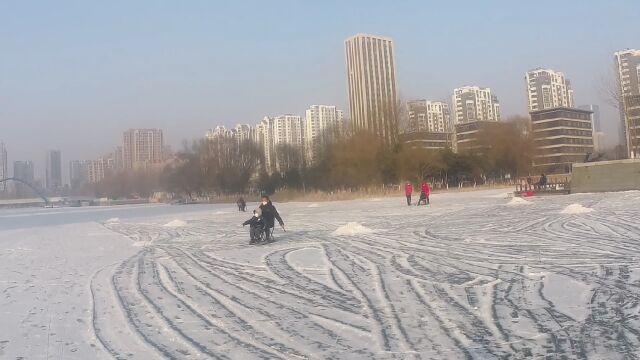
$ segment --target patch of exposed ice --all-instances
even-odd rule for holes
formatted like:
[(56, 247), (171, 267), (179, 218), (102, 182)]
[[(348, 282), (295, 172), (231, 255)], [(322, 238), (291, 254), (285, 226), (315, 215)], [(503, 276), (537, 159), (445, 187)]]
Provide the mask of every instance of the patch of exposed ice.
[(218, 211), (213, 214), (215, 215), (220, 215), (227, 214), (227, 212), (223, 211)]
[(187, 224), (185, 221), (177, 219), (175, 219), (170, 222), (163, 225), (165, 227), (183, 227), (187, 225)]
[(115, 218), (111, 218), (105, 221), (105, 223), (116, 223), (120, 222), (120, 219), (116, 217)]
[(589, 313), (589, 302), (592, 292), (592, 287), (567, 276), (551, 273), (546, 276), (544, 280), (544, 285), (543, 292), (545, 297), (552, 302), (555, 308), (559, 311), (572, 317), (578, 321), (584, 321)]
[(320, 207), (320, 205), (316, 203), (314, 203), (307, 206), (309, 208), (315, 208)]
[(583, 205), (576, 203), (569, 205), (562, 210), (561, 213), (564, 214), (576, 214), (589, 213), (595, 211), (595, 210), (591, 208), (585, 207)]
[(510, 206), (529, 205), (533, 203), (520, 197), (514, 197), (505, 205)]
[(356, 222), (350, 222), (336, 229), (331, 235), (338, 236), (348, 236), (360, 234), (365, 234), (374, 232), (372, 230)]

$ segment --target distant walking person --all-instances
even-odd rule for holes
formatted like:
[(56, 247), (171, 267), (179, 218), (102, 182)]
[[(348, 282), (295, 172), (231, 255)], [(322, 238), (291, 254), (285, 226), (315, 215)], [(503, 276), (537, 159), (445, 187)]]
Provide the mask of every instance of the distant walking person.
[(407, 201), (407, 205), (410, 206), (411, 204), (411, 200), (413, 191), (413, 187), (411, 183), (409, 182), (407, 182), (405, 186), (405, 193)]
[(420, 198), (417, 205), (422, 205), (420, 204), (424, 203), (424, 205), (428, 205), (430, 202), (429, 198), (430, 196), (431, 189), (429, 184), (427, 181), (423, 181), (421, 185), (421, 193)]
[(238, 210), (242, 212), (245, 212), (246, 210), (246, 201), (242, 198), (244, 197), (240, 197), (237, 201)]

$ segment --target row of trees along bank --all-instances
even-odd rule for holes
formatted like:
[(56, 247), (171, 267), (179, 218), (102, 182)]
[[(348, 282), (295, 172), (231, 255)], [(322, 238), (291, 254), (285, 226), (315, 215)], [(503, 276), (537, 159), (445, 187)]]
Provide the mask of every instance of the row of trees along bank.
[(482, 184), (489, 182), (499, 182), (530, 174), (533, 154), (533, 145), (527, 119), (517, 118), (482, 129), (478, 137), (482, 151), (455, 153), (450, 150), (430, 150), (405, 144), (386, 146), (373, 135), (363, 132), (326, 137), (318, 149), (319, 156), (312, 166), (307, 165), (301, 149), (288, 145), (281, 145), (276, 148), (280, 171), (268, 174), (265, 169), (265, 161), (262, 149), (252, 141), (239, 141), (229, 138), (205, 139), (186, 144), (173, 161), (160, 170), (152, 171), (146, 170), (128, 171), (108, 174), (104, 180), (92, 188), (94, 195), (115, 198), (135, 195), (145, 197), (156, 191), (164, 191), (187, 197), (252, 193), (272, 193), (284, 189), (329, 191), (361, 189), (374, 186), (398, 184), (405, 181), (419, 182), (426, 178), (436, 187), (457, 186), (462, 183)]

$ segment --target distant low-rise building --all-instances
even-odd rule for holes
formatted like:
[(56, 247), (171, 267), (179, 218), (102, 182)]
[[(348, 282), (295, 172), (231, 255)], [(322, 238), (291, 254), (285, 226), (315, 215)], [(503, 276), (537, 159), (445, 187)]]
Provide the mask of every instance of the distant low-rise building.
[(461, 123), (455, 125), (455, 132), (454, 136), (455, 140), (454, 146), (454, 150), (459, 153), (485, 153), (487, 145), (480, 141), (480, 136), (483, 130), (497, 123), (494, 121), (472, 121), (474, 122)]
[(449, 132), (436, 132), (419, 131), (415, 132), (408, 132), (400, 134), (400, 138), (401, 142), (410, 146), (414, 146), (432, 150), (453, 149), (453, 134)]
[(531, 112), (531, 125), (535, 146), (534, 167), (537, 172), (549, 174), (570, 174), (572, 164), (586, 162), (590, 154), (594, 153), (594, 147), (591, 112), (587, 110), (561, 107)]

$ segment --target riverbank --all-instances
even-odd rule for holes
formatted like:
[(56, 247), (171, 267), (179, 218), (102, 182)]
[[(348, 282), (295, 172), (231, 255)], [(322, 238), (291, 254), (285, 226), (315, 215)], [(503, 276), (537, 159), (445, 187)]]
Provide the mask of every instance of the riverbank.
[[(271, 197), (274, 201), (281, 202), (319, 202), (340, 201), (375, 198), (387, 198), (404, 196), (404, 190), (398, 186), (392, 187), (379, 187), (354, 190), (320, 191), (284, 190), (274, 193)], [(432, 189), (433, 194), (444, 193), (454, 193), (504, 189), (507, 191), (514, 191), (514, 185), (508, 185), (500, 184), (498, 185), (479, 185), (474, 187), (450, 188)], [(255, 194), (244, 195), (226, 195), (211, 197), (206, 200), (209, 203), (235, 203), (237, 199), (241, 196), (248, 202), (258, 202), (261, 195)], [(415, 192), (414, 196), (419, 198), (419, 192)]]

